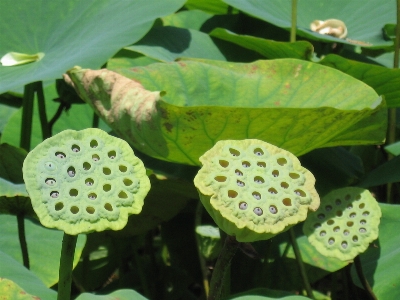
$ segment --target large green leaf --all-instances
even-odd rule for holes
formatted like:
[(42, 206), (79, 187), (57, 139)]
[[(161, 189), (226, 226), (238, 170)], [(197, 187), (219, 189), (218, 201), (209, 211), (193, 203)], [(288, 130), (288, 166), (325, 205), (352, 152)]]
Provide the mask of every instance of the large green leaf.
[[(379, 204), (382, 212), (381, 222), (379, 226), (379, 236), (378, 240), (374, 242), (366, 252), (360, 255), (363, 272), (373, 289), (378, 299), (400, 299), (400, 294), (399, 284), (400, 280), (400, 271), (399, 267), (400, 263), (400, 238), (398, 234), (398, 229), (400, 225), (399, 214), (400, 216), (400, 205)], [(353, 281), (361, 287), (353, 265), (352, 272)]]
[[(339, 0), (331, 1), (310, 0), (306, 1), (298, 1), (297, 14), (297, 34), (311, 39), (325, 41), (347, 43), (377, 48), (386, 47), (393, 45), (393, 41), (387, 41), (382, 33), (383, 26), (388, 23), (395, 23), (395, 2), (391, 5), (380, 0), (371, 0), (360, 3), (360, 0)], [(247, 0), (224, 0), (224, 2), (249, 14), (283, 28), (290, 29), (291, 25), (291, 1), (269, 1)], [(316, 20), (326, 20), (334, 18), (341, 20), (346, 24), (348, 31), (348, 39), (346, 40), (336, 38), (326, 35), (321, 35), (310, 30), (310, 23)]]
[(76, 299), (77, 300), (129, 300), (133, 300), (131, 299), (140, 300), (148, 300), (140, 294), (133, 290), (125, 289), (121, 289), (123, 290), (117, 290), (107, 295), (97, 295), (93, 294), (85, 293), (80, 294)]
[(41, 0), (35, 1), (24, 0), (16, 2), (11, 0), (0, 1), (1, 20), (0, 25), (0, 57), (11, 51), (28, 54), (44, 53), (44, 57), (39, 61), (23, 65), (10, 67), (0, 66), (0, 80), (1, 84), (0, 93), (17, 88), (28, 83), (40, 80), (59, 78), (68, 69), (76, 65), (81, 65), (93, 68), (99, 67), (121, 48), (137, 41), (149, 30), (156, 18), (170, 14), (178, 9), (184, 4), (185, 0), (168, 0), (160, 1), (154, 0), (116, 1), (109, 0), (101, 1), (88, 0), (52, 1)]
[(361, 187), (366, 187), (364, 188), (400, 181), (400, 155), (394, 158), (379, 166), (364, 176), (357, 185)]
[(154, 27), (145, 37), (135, 44), (125, 48), (145, 55), (151, 58), (166, 62), (174, 60), (181, 57), (189, 57), (222, 60), (226, 60), (225, 58), (218, 48), (213, 42), (209, 35), (199, 31), (188, 29), (179, 28), (168, 26), (163, 27)]
[[(58, 280), (58, 273), (63, 233), (64, 232), (46, 228), (29, 219), (25, 219), (25, 227), (31, 271), (43, 281), (49, 287), (55, 284)], [(17, 237), (18, 231), (17, 220), (15, 216), (7, 215), (0, 215), (0, 250), (22, 263), (22, 257), (20, 245)], [(79, 258), (85, 244), (86, 236), (80, 235), (77, 242), (74, 263), (74, 267), (78, 262)], [(15, 283), (20, 284), (17, 280)], [(3, 268), (1, 264), (0, 270)]]
[(385, 136), (386, 124), (386, 112), (380, 99), (373, 89), (353, 78), (338, 71), (312, 63), (293, 59), (282, 59), (244, 64), (215, 61), (186, 61), (165, 64), (161, 63), (130, 69), (119, 69), (122, 74), (139, 82), (148, 90), (166, 92), (159, 101), (159, 92), (150, 92), (143, 89), (136, 83), (107, 70), (96, 71), (73, 69), (69, 73), (80, 96), (87, 102), (113, 127), (114, 131), (131, 143), (142, 152), (154, 157), (176, 162), (198, 165), (198, 157), (215, 144), (217, 140), (255, 138), (266, 141), (299, 155), (320, 147), (369, 143), (381, 143)]
[(221, 0), (187, 0), (185, 6), (186, 8), (191, 9), (199, 9), (209, 13), (216, 14), (224, 14), (228, 12), (229, 10), (228, 5), (226, 4)]
[[(53, 290), (47, 288), (39, 278), (32, 272), (26, 269), (23, 265), (18, 262), (12, 257), (0, 250), (0, 260), (1, 264), (0, 271), (0, 277), (6, 278), (14, 282), (26, 292), (41, 298), (38, 299), (48, 300), (52, 300), (57, 298), (57, 293)], [(2, 296), (7, 296), (7, 294), (1, 293)], [(14, 299), (12, 298), (4, 298), (7, 299)]]
[(313, 46), (309, 43), (305, 41), (300, 41), (292, 43), (286, 42), (279, 42), (251, 36), (243, 35), (239, 35), (222, 28), (218, 28), (213, 30), (210, 34), (212, 36), (223, 40), (228, 41), (259, 53), (265, 57), (270, 59), (281, 58), (295, 58), (309, 60), (313, 52)]
[(323, 59), (319, 63), (339, 70), (360, 80), (372, 87), (380, 95), (384, 95), (388, 106), (391, 107), (400, 107), (400, 89), (398, 88), (400, 84), (400, 69), (390, 69), (385, 67), (349, 60), (337, 55), (330, 54)]

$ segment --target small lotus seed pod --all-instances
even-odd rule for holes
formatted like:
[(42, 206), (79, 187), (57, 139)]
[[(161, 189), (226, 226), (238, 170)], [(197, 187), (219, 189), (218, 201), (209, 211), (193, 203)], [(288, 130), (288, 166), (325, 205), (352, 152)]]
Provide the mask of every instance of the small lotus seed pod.
[(321, 207), (314, 213), (310, 214), (303, 226), (303, 231), (308, 237), (309, 242), (324, 256), (335, 257), (343, 261), (351, 261), (360, 253), (364, 252), (372, 241), (378, 237), (381, 212), (379, 205), (369, 191), (361, 188), (353, 187), (348, 187), (335, 190), (323, 197)]
[(109, 229), (120, 230), (126, 225), (129, 215), (140, 213), (143, 205), (144, 199), (150, 188), (150, 182), (142, 161), (136, 157), (128, 144), (124, 140), (111, 136), (99, 129), (90, 128), (80, 131), (66, 130), (44, 141), (28, 154), (23, 165), (23, 176), (33, 207), (41, 222), (46, 227), (59, 229), (71, 235)]
[(253, 139), (245, 140), (226, 140), (218, 142), (199, 159), (203, 166), (194, 179), (194, 183), (199, 192), (200, 198), (206, 209), (219, 227), (228, 234), (236, 237), (238, 242), (250, 242), (269, 238), (289, 228), (295, 224), (305, 220), (308, 209), (315, 211), (319, 205), (319, 197), (314, 187), (315, 179), (311, 172), (302, 167), (297, 157), (287, 151), (265, 142)]

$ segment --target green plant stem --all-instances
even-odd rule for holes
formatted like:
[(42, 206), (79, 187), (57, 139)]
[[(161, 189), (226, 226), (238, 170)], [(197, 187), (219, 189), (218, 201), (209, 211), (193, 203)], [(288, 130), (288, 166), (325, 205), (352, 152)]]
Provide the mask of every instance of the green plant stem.
[(99, 128), (99, 116), (95, 113), (93, 113), (92, 128)]
[(290, 42), (295, 42), (296, 40), (297, 19), (297, 0), (292, 0), (291, 11), (292, 12), (291, 17), (291, 25), (290, 38)]
[(227, 274), (227, 272), (230, 268), (230, 264), (232, 259), (236, 252), (239, 246), (239, 242), (232, 236), (227, 235), (222, 249), (217, 260), (212, 276), (210, 286), (210, 290), (208, 300), (217, 300), (221, 299), (222, 295), (223, 288), (224, 278)]
[(24, 215), (22, 214), (18, 214), (17, 216), (18, 232), (19, 240), (22, 253), (23, 263), (24, 266), (28, 269), (30, 269), (30, 265), (29, 258), (28, 249), (26, 239), (24, 219)]
[(51, 137), (50, 129), (48, 124), (46, 111), (44, 94), (43, 89), (43, 85), (42, 81), (40, 81), (35, 83), (35, 88), (37, 96), (38, 102), (38, 108), (40, 121), (41, 125), (42, 135), (42, 139), (45, 140), (47, 138)]
[(289, 229), (290, 238), (291, 242), (295, 255), (303, 282), (308, 298), (315, 299), (313, 295), (311, 287), (305, 268), (304, 264), (302, 260), (301, 253), (298, 245), (293, 227)]
[(362, 285), (365, 290), (369, 295), (371, 299), (376, 300), (378, 299), (374, 293), (366, 278), (363, 273), (361, 261), (359, 255), (357, 255), (354, 260), (355, 268), (359, 279)]
[(72, 275), (73, 263), (75, 248), (77, 240), (77, 235), (71, 235), (64, 233), (62, 244), (62, 248), (61, 252), (59, 272), (58, 295), (57, 300), (70, 300), (71, 291)]
[(24, 86), (24, 91), (23, 99), (22, 114), (21, 127), (20, 142), (20, 147), (28, 151), (30, 150), (31, 135), (32, 129), (33, 112), (33, 108), (35, 88), (35, 83), (30, 83)]
[[(201, 253), (200, 240), (199, 236), (196, 233), (196, 240), (199, 260), (201, 269), (203, 282), (203, 286), (206, 297), (208, 297), (209, 293), (209, 288), (208, 271), (207, 267), (206, 262)], [(201, 201), (198, 201), (195, 214), (195, 230), (199, 225), (200, 227), (201, 223), (203, 208)]]

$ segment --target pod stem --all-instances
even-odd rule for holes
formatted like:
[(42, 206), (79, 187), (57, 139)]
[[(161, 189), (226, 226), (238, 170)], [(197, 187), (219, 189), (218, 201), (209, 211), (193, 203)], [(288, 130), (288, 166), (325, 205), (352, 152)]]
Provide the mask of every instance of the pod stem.
[(73, 263), (75, 248), (77, 240), (77, 235), (71, 235), (64, 233), (61, 252), (59, 272), (58, 295), (57, 300), (70, 300), (71, 292), (72, 275)]
[(232, 236), (227, 235), (225, 241), (218, 258), (212, 275), (208, 300), (218, 300), (222, 298), (223, 294), (223, 290), (224, 278), (228, 277), (228, 272), (230, 269), (230, 265), (231, 261), (235, 254), (239, 246), (239, 242)]
[[(208, 275), (208, 271), (205, 259), (203, 257), (201, 251), (200, 242), (200, 238), (196, 235), (197, 250), (201, 269), (203, 282), (203, 286), (206, 297), (208, 297), (209, 293), (210, 283), (209, 285)], [(201, 225), (201, 223), (203, 208), (201, 201), (199, 201), (196, 208), (195, 217), (195, 229), (196, 227)]]
[(25, 229), (25, 225), (24, 223), (25, 219), (23, 214), (18, 214), (17, 217), (18, 233), (21, 250), (22, 251), (23, 265), (28, 269), (30, 269), (29, 255), (28, 250), (26, 239)]
[(313, 295), (312, 289), (310, 284), (304, 264), (302, 260), (301, 253), (298, 245), (293, 227), (292, 226), (289, 230), (290, 238), (291, 242), (295, 255), (303, 282), (304, 286), (305, 289), (308, 297), (312, 299), (315, 299)]
[(297, 20), (297, 0), (292, 0), (291, 9), (291, 25), (290, 38), (290, 42), (296, 42), (296, 38)]
[(354, 260), (355, 268), (359, 279), (362, 285), (365, 290), (369, 295), (371, 299), (376, 300), (378, 299), (374, 293), (366, 278), (363, 273), (361, 260), (359, 256), (360, 255), (357, 255)]

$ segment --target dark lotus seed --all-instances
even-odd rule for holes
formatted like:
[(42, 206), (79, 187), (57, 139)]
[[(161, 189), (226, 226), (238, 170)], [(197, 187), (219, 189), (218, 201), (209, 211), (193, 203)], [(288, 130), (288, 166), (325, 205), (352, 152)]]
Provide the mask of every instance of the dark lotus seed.
[(360, 228), (359, 231), (361, 233), (365, 233), (366, 231), (366, 229), (364, 228)]
[(366, 221), (365, 220), (361, 220), (360, 223), (361, 225), (365, 225), (366, 223)]
[(362, 215), (364, 216), (368, 216), (369, 214), (370, 213), (366, 211), (365, 213), (364, 211)]
[(257, 151), (254, 153), (258, 156), (261, 156), (263, 154), (259, 151)]
[(343, 249), (346, 249), (348, 245), (346, 242), (342, 242), (341, 246), (342, 246)]
[(332, 206), (328, 205), (325, 207), (326, 212), (327, 211), (331, 211), (332, 210)]
[(98, 155), (92, 155), (93, 162), (94, 161), (99, 161), (100, 159)]
[(47, 178), (45, 182), (46, 184), (51, 186), (55, 184), (56, 182), (56, 180), (52, 178)]
[(266, 168), (266, 164), (263, 162), (259, 162), (258, 161), (257, 166), (264, 168)]
[(96, 194), (92, 193), (88, 195), (88, 198), (91, 200), (95, 200), (97, 198)]
[(253, 196), (256, 200), (260, 200), (261, 199), (261, 195), (260, 194), (255, 192), (255, 193), (252, 194)]
[(357, 242), (358, 241), (358, 237), (357, 236), (353, 236), (353, 240), (352, 238), (353, 242)]
[(76, 153), (80, 151), (80, 147), (76, 145), (73, 145), (72, 147), (72, 151)]
[(66, 157), (64, 153), (60, 152), (56, 152), (55, 156), (56, 154), (56, 158), (57, 157), (61, 159), (64, 159)]
[(325, 217), (325, 215), (323, 214), (319, 214), (318, 217), (318, 219), (324, 219)]
[(341, 229), (338, 227), (339, 226), (335, 227), (333, 231), (336, 232), (337, 232)]
[(244, 182), (238, 180), (237, 183), (237, 185), (241, 187), (245, 186)]
[(60, 194), (56, 191), (54, 191), (50, 193), (50, 196), (53, 198), (57, 198), (59, 195)]
[(255, 207), (253, 211), (256, 215), (261, 216), (263, 213), (262, 209), (258, 207)]
[(349, 231), (347, 230), (345, 230), (344, 233), (345, 236), (349, 235)]
[(248, 205), (246, 202), (242, 202), (239, 204), (239, 208), (242, 210), (243, 210), (247, 209)]
[(328, 241), (329, 245), (335, 244), (334, 243), (334, 239), (332, 238), (331, 237)]
[(277, 208), (275, 206), (271, 206), (270, 205), (269, 210), (272, 214), (276, 214), (277, 212)]
[(325, 236), (326, 234), (326, 232), (325, 231), (321, 231), (320, 234), (320, 236)]
[(71, 168), (68, 168), (67, 172), (70, 177), (74, 177), (75, 175), (75, 169), (73, 167), (69, 167)]
[(245, 168), (249, 168), (250, 167), (250, 163), (245, 161), (246, 162), (242, 162), (242, 166)]
[(243, 173), (241, 171), (237, 170), (236, 169), (235, 174), (238, 176), (243, 176)]
[(352, 218), (356, 217), (356, 213), (351, 213), (350, 216), (350, 218)]

